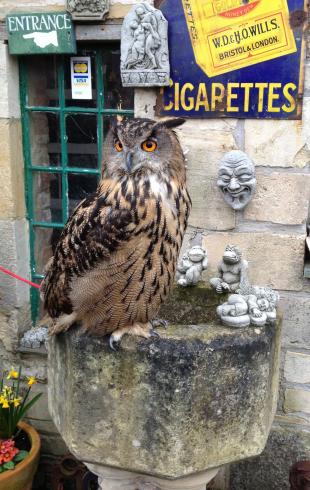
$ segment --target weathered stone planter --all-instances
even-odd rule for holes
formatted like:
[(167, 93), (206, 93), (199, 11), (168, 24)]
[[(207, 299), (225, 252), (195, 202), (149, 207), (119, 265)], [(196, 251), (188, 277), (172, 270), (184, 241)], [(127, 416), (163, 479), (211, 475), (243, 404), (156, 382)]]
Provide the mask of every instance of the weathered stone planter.
[[(176, 479), (215, 468), (228, 463), (259, 454), (264, 448), (275, 411), (277, 393), (280, 331), (279, 324), (262, 328), (228, 329), (213, 321), (203, 324), (197, 325), (170, 325), (167, 330), (160, 330), (161, 338), (157, 340), (124, 338), (118, 352), (111, 351), (106, 338), (88, 337), (75, 329), (51, 339), (49, 346), (49, 406), (53, 419), (69, 448), (77, 458), (91, 465), (104, 466), (150, 475), (162, 479)], [(195, 312), (201, 314), (198, 297), (196, 302), (197, 308), (191, 308), (187, 290), (178, 300), (178, 314), (185, 323)], [(209, 292), (199, 288), (191, 290), (201, 297), (205, 296), (205, 316), (210, 304), (214, 312), (214, 297), (206, 296)], [(115, 486), (111, 485), (103, 488), (149, 488), (141, 486)], [(198, 485), (175, 488), (204, 488)], [(157, 488), (174, 488), (159, 485)]]

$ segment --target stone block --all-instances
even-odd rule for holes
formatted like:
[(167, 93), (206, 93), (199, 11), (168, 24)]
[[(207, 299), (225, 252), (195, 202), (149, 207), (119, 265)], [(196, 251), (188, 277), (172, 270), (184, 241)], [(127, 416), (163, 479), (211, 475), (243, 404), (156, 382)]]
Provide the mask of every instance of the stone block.
[(20, 118), (19, 89), (18, 59), (9, 55), (8, 50), (8, 44), (0, 44), (0, 57), (1, 61), (0, 66), (0, 84), (1, 88), (0, 97), (0, 118)]
[(223, 121), (194, 121), (188, 120), (177, 132), (187, 160), (187, 174), (189, 191), (193, 202), (193, 206), (189, 220), (191, 226), (203, 228), (211, 230), (219, 230), (223, 231), (232, 229), (235, 225), (235, 212), (224, 202), (216, 185), (219, 162), (225, 152), (236, 148), (236, 142), (233, 135), (234, 121), (230, 124), (227, 124)]
[(60, 457), (65, 455), (69, 453), (69, 451), (65, 443), (59, 434), (56, 435), (40, 433), (41, 445), (41, 454), (44, 455), (48, 454), (50, 456), (56, 456)]
[(288, 413), (291, 412), (303, 412), (310, 415), (310, 391), (299, 389), (286, 389), (285, 392), (284, 408), (284, 412)]
[(288, 382), (304, 384), (310, 384), (310, 353), (306, 354), (298, 352), (287, 351), (285, 359), (284, 370), (284, 376)]
[(206, 274), (206, 278), (217, 277), (217, 264), (221, 261), (224, 250), (227, 244), (232, 244), (240, 247), (245, 259), (249, 261), (249, 277), (252, 283), (264, 286), (269, 286), (275, 289), (293, 291), (301, 290), (303, 282), (303, 270), (305, 235), (299, 235), (281, 234), (265, 231), (267, 232), (229, 233), (217, 233), (206, 232), (203, 245), (207, 248), (209, 260), (209, 267)]
[[(46, 0), (21, 0), (17, 2), (14, 0), (1, 0), (0, 7), (0, 19), (4, 20), (5, 16), (9, 13), (30, 12), (42, 12), (47, 11), (47, 4)], [(66, 6), (66, 0), (48, 0), (48, 11), (65, 10)]]
[(24, 180), (24, 169), (22, 153), (22, 146), (21, 125), (20, 120), (0, 119), (0, 139), (1, 143), (0, 164), (0, 178), (2, 185), (0, 199), (0, 219), (6, 219), (19, 217), (23, 217), (25, 213)]
[(305, 224), (307, 219), (310, 200), (310, 174), (280, 173), (275, 172), (271, 174), (265, 173), (262, 169), (256, 172), (257, 180), (257, 187), (253, 199), (244, 211), (244, 219), (248, 220), (268, 222), (289, 225), (296, 225)]
[(298, 461), (310, 459), (310, 432), (298, 426), (281, 426), (275, 425), (271, 432), (265, 450), (260, 456), (238, 463), (231, 465), (230, 484), (230, 490), (290, 490), (289, 475), (290, 467)]
[(310, 331), (309, 327), (310, 311), (310, 294), (305, 293), (303, 294), (294, 294), (283, 291), (280, 294), (280, 300), (279, 307), (283, 314), (283, 344), (288, 347), (305, 348), (310, 348)]
[(157, 89), (147, 88), (149, 89), (136, 88), (134, 92), (134, 101), (135, 117), (139, 117), (146, 118), (155, 119), (155, 109), (157, 93)]
[(51, 421), (51, 417), (48, 410), (48, 403), (47, 384), (43, 383), (39, 383), (32, 386), (31, 393), (31, 398), (35, 396), (39, 393), (41, 393), (41, 397), (38, 400), (30, 409), (27, 413), (27, 418), (42, 420)]
[(49, 343), (49, 409), (56, 426), (73, 454), (80, 460), (165, 478), (179, 478), (260, 453), (264, 447), (273, 417), (276, 404), (280, 339), (278, 326), (261, 329), (225, 329), (217, 323), (210, 322), (206, 325), (170, 325), (156, 341), (125, 336), (118, 352), (111, 351), (106, 338), (84, 335), (76, 328), (70, 329), (67, 333), (52, 337)]
[[(24, 277), (29, 278), (29, 243), (28, 224), (26, 220), (22, 219), (13, 221), (15, 220), (0, 221), (0, 227), (1, 231), (0, 238), (0, 262), (2, 266)], [(29, 302), (29, 286), (19, 281), (8, 275), (1, 273), (0, 292), (0, 305), (7, 307), (11, 306), (16, 307), (20, 307)]]
[(29, 423), (37, 429), (40, 433), (60, 435), (52, 420), (46, 420), (34, 419), (27, 417), (26, 418), (25, 422)]
[(297, 167), (302, 168), (306, 167), (310, 159), (310, 151), (307, 145), (304, 134), (302, 121), (294, 120), (280, 120), (276, 122), (272, 120), (263, 120), (265, 121), (247, 119), (245, 122), (245, 151), (253, 160), (256, 166), (279, 167)]
[[(31, 324), (30, 307), (29, 300), (23, 306), (17, 308), (10, 305), (6, 306), (0, 305), (0, 342), (5, 348), (9, 352), (14, 352), (17, 350), (19, 343), (19, 339), (22, 334)], [(11, 366), (6, 366), (8, 369)], [(2, 278), (2, 272), (1, 274), (1, 280)]]

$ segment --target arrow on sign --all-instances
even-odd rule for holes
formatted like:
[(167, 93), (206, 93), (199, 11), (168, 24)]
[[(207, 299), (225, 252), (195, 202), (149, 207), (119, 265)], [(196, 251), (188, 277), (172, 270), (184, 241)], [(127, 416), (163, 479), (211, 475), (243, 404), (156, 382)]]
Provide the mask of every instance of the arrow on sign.
[(23, 35), (24, 40), (25, 39), (33, 39), (34, 42), (38, 47), (43, 48), (47, 47), (50, 44), (55, 45), (53, 46), (58, 47), (58, 41), (57, 34), (56, 30), (54, 30), (46, 33), (37, 32), (33, 32), (28, 34)]

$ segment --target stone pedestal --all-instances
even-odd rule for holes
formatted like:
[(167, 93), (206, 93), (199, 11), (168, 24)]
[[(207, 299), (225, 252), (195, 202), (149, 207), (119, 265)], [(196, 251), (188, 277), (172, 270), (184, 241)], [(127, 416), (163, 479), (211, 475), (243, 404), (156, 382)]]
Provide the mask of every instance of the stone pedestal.
[(219, 469), (213, 469), (191, 476), (174, 480), (161, 479), (156, 477), (123, 471), (98, 465), (87, 464), (90, 471), (98, 476), (99, 484), (102, 490), (206, 490), (206, 486), (216, 475)]
[[(203, 288), (188, 288), (192, 291), (177, 292), (177, 304), (169, 309), (185, 324), (171, 324), (167, 330), (160, 329), (161, 338), (149, 340), (124, 336), (119, 351), (115, 352), (110, 349), (107, 338), (87, 336), (74, 327), (67, 332), (49, 339), (49, 408), (55, 424), (72, 453), (100, 476), (104, 489), (131, 488), (138, 483), (141, 489), (154, 488), (162, 489), (187, 488), (199, 489), (205, 486), (209, 477), (207, 471), (216, 472), (216, 468), (228, 463), (260, 454), (264, 448), (275, 412), (278, 387), (280, 321), (274, 326), (260, 328), (228, 329), (213, 319), (205, 323), (201, 321), (211, 310), (215, 312), (214, 297), (210, 300)], [(190, 326), (188, 318), (201, 323)]]

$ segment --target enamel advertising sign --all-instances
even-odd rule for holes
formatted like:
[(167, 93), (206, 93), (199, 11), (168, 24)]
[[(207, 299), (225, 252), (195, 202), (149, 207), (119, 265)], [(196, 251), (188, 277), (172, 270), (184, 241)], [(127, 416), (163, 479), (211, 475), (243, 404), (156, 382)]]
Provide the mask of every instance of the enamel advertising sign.
[(162, 115), (203, 118), (214, 117), (300, 119), (302, 102), (305, 43), (304, 37), (307, 14), (304, 0), (163, 0), (160, 7), (169, 24), (169, 37), (171, 72), (170, 87), (163, 89), (158, 104), (158, 112)]

